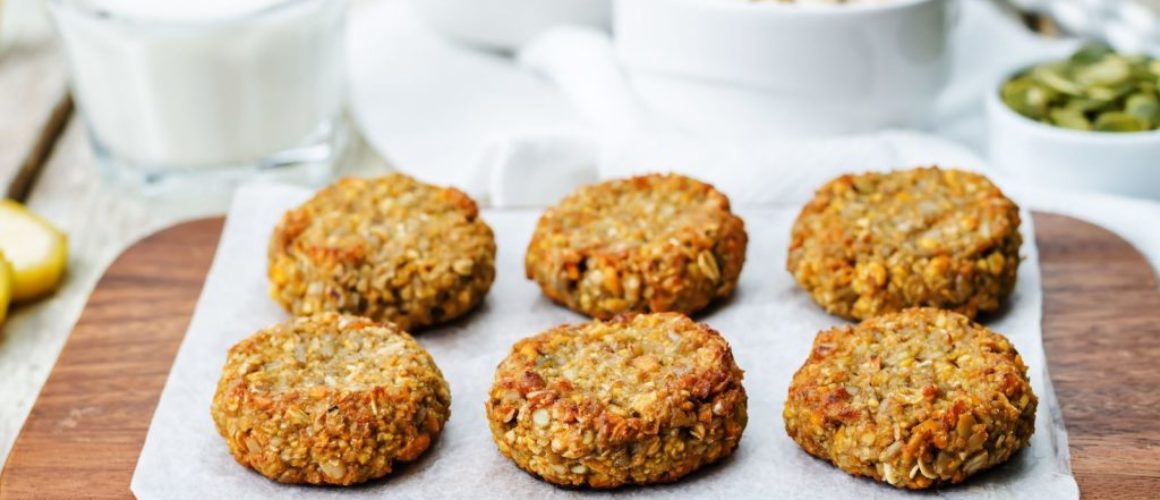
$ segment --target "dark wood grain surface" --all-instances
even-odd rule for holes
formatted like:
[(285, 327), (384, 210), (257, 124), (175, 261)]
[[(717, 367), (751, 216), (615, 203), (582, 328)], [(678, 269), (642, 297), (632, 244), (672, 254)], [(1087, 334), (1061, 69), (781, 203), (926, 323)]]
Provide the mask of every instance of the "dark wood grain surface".
[(222, 228), (222, 220), (214, 219), (180, 225), (153, 235), (130, 248), (111, 265), (93, 293), (13, 447), (0, 478), (0, 499), (30, 499), (117, 498), (130, 497), (129, 483), (154, 410), (201, 289)]
[[(220, 233), (222, 220), (214, 219), (180, 225), (157, 234), (133, 246), (112, 265), (93, 294), (20, 435), (0, 477), (0, 499), (49, 498), (130, 498), (128, 486), (160, 392), (187, 326)], [(1155, 274), (1141, 255), (1128, 244), (1101, 228), (1059, 215), (1035, 214), (1045, 296), (1044, 336), (1051, 374), (1069, 432), (1074, 471), (1085, 498), (1156, 498), (1160, 492), (1160, 295)]]
[(1057, 215), (1037, 214), (1035, 219), (1044, 289), (1044, 341), (1051, 376), (1068, 430), (1073, 470), (1085, 498), (1146, 499), (1160, 498), (1160, 294), (1156, 274), (1143, 257), (1127, 243), (1102, 228)]

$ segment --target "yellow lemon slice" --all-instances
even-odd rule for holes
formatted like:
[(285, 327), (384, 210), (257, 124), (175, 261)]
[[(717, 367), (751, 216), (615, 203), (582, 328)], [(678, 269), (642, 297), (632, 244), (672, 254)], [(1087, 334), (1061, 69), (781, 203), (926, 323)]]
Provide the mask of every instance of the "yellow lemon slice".
[(11, 296), (12, 270), (10, 265), (1, 252), (0, 255), (0, 325), (2, 325), (6, 319), (8, 307)]
[(59, 284), (67, 263), (67, 238), (62, 232), (15, 201), (4, 200), (0, 202), (0, 248), (11, 267), (11, 300), (20, 301), (35, 298), (50, 292)]

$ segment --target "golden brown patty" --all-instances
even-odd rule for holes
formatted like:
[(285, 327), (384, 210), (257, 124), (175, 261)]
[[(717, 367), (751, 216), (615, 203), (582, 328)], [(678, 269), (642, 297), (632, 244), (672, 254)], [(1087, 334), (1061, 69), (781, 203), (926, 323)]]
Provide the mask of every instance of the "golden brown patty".
[(510, 356), (499, 365), (486, 409), (492, 432), (500, 451), (523, 469), (555, 484), (602, 488), (670, 482), (733, 453), (747, 423), (747, 398), (742, 383), (743, 373), (735, 364), (729, 344), (716, 332), (677, 313), (665, 313), (616, 318), (610, 321), (561, 326), (514, 344)]
[(783, 414), (787, 432), (805, 451), (855, 475), (869, 477), (902, 488), (919, 489), (964, 481), (967, 477), (1008, 460), (1016, 451), (1027, 446), (1033, 432), (1037, 399), (1032, 391), (1022, 359), (1006, 338), (974, 323), (961, 314), (924, 307), (878, 317), (854, 326), (837, 327), (817, 334), (810, 356), (793, 378)]
[(603, 320), (624, 312), (680, 312), (692, 315), (715, 299), (729, 296), (734, 290), (745, 259), (747, 239), (743, 221), (731, 212), (727, 197), (709, 185), (680, 175), (652, 175), (585, 186), (542, 214), (526, 254), (526, 275), (538, 283), (547, 297), (574, 310)]
[(913, 306), (929, 306), (954, 310), (973, 318), (980, 312), (995, 311), (1014, 288), (1022, 239), (1019, 232), (1020, 218), (1018, 207), (984, 176), (961, 171), (922, 168), (913, 170), (841, 176), (822, 187), (802, 211), (793, 227), (787, 267), (797, 281), (827, 312), (848, 318), (863, 319)]
[(316, 316), (300, 318), (262, 330), (231, 348), (211, 407), (212, 419), (238, 462), (277, 482), (349, 485), (390, 474), (395, 463), (415, 460), (440, 433), (450, 413), (449, 387), (429, 354), (406, 333), (391, 324), (378, 324), (364, 318), (325, 313)]
[(375, 179), (344, 178), (319, 192), (313, 199), (286, 214), (272, 235), (269, 247), (270, 294), (294, 315), (308, 315), (324, 311), (334, 311), (394, 322), (404, 329), (416, 329), (445, 322), (464, 314), (480, 303), (494, 281), (496, 246), (492, 231), (479, 217), (476, 203), (459, 190), (428, 185), (399, 173)]

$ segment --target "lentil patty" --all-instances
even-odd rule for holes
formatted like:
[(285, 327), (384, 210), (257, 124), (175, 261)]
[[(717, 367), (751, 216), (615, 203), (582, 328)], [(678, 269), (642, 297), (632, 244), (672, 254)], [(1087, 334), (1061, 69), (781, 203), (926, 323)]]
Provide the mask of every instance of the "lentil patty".
[(674, 481), (705, 465), (729, 456), (736, 448), (747, 422), (747, 397), (742, 384), (743, 373), (736, 364), (728, 344), (717, 332), (676, 312), (618, 317), (610, 321), (560, 326), (514, 344), (510, 355), (498, 367), (486, 409), (492, 433), (501, 453), (532, 474), (559, 485), (613, 488), (628, 484), (641, 485)]
[(854, 475), (869, 477), (901, 488), (918, 489), (961, 482), (972, 475), (1007, 461), (1014, 453), (1030, 444), (1037, 404), (1021, 357), (1006, 338), (954, 312), (928, 308), (917, 308), (868, 320), (856, 326), (842, 326), (818, 333), (806, 364), (794, 375), (783, 412), (787, 432), (807, 453), (827, 461)]
[(1015, 286), (1021, 241), (1019, 208), (985, 177), (964, 171), (921, 168), (912, 170), (842, 176), (826, 184), (802, 210), (793, 227), (787, 267), (796, 280), (826, 312), (852, 319), (864, 319), (914, 306), (929, 306), (954, 310), (972, 318), (982, 312), (996, 311)]
[(569, 308), (595, 318), (606, 319), (625, 312), (679, 312), (691, 314), (704, 308), (714, 300), (730, 296), (736, 286), (745, 258), (747, 239), (743, 221), (731, 212), (728, 198), (708, 184), (678, 175), (652, 175), (600, 183), (581, 188), (542, 214), (526, 254), (526, 275), (538, 283), (546, 296)]
[(446, 322), (465, 314), (481, 302), (494, 281), (496, 244), (491, 228), (479, 217), (477, 204), (460, 190), (429, 185), (397, 173), (374, 179), (344, 178), (320, 191), (312, 200), (286, 213), (270, 239), (268, 271), (271, 295), (291, 313), (302, 316), (330, 310), (390, 322), (409, 330)]
[(406, 333), (391, 324), (380, 324), (364, 318), (325, 313), (312, 317), (301, 317), (260, 331), (231, 347), (211, 408), (212, 418), (237, 462), (281, 483), (352, 485), (389, 474), (396, 463), (415, 460), (440, 433), (450, 413), (449, 387), (430, 355)]

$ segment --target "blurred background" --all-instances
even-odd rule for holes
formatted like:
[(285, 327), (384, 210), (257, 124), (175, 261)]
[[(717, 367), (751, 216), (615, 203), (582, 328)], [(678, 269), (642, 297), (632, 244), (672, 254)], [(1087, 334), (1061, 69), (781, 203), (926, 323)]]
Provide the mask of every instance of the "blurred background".
[[(567, 184), (638, 168), (708, 169), (719, 175), (738, 165), (769, 169), (743, 171), (716, 181), (743, 202), (753, 193), (791, 201), (837, 169), (882, 168), (856, 163), (867, 151), (888, 152), (899, 162), (963, 159), (964, 167), (986, 169), (993, 162), (1004, 186), (1037, 209), (1081, 211), (1126, 237), (1155, 262), (1160, 261), (1160, 236), (1131, 224), (1160, 213), (1160, 131), (1118, 137), (1074, 135), (1019, 118), (1004, 107), (989, 119), (980, 102), (983, 95), (997, 96), (1002, 79), (1029, 64), (1066, 58), (1086, 42), (1103, 42), (1119, 53), (1160, 55), (1160, 0), (958, 0), (959, 18), (931, 10), (916, 13), (931, 24), (882, 26), (890, 32), (910, 27), (896, 66), (884, 71), (857, 67), (866, 60), (853, 50), (786, 44), (791, 51), (830, 50), (820, 60), (821, 87), (830, 85), (835, 99), (763, 101), (750, 95), (757, 86), (802, 85), (810, 68), (749, 74), (735, 70), (757, 66), (728, 62), (716, 68), (742, 84), (700, 87), (706, 78), (669, 78), (676, 72), (702, 70), (648, 49), (664, 33), (641, 31), (638, 39), (610, 41), (604, 31), (561, 33), (522, 47), (527, 40), (506, 40), (513, 30), (484, 30), (490, 18), (453, 15), (472, 3), (504, 18), (502, 7), (520, 2), (414, 0), (353, 0), (345, 26), (277, 39), (297, 22), (286, 12), (270, 12), (267, 31), (232, 32), (171, 51), (167, 43), (187, 43), (178, 37), (137, 40), (79, 8), (74, 0), (0, 0), (0, 189), (56, 234), (67, 235), (67, 261), (51, 295), (14, 303), (0, 331), (0, 462), (6, 454), (91, 290), (108, 264), (133, 241), (176, 222), (225, 213), (235, 184), (257, 176), (284, 173), (281, 164), (316, 163), (324, 168), (285, 180), (317, 186), (337, 175), (372, 175), (399, 168), (430, 182), (459, 185), (492, 206), (527, 206), (557, 195)], [(173, 136), (211, 140), (257, 130), (256, 142), (280, 139), (273, 130), (300, 117), (303, 109), (320, 110), (323, 133), (306, 148), (273, 148), (265, 159), (227, 158), (247, 165), (243, 175), (169, 185), (167, 175), (196, 170), (180, 163), (191, 149), (171, 144)], [(144, 114), (185, 99), (236, 97), (232, 86), (261, 96), (291, 88), (300, 94), (266, 108), (250, 99), (224, 100), (222, 110), (268, 121), (223, 132), (216, 124), (235, 124), (234, 115), (210, 117), (188, 129), (134, 119), (108, 123), (140, 107)], [(177, 53), (201, 64), (223, 54), (241, 69), (266, 70), (270, 78), (227, 78), (233, 69), (220, 69), (222, 88), (193, 80), (181, 93), (166, 85), (148, 86), (182, 73), (180, 65), (164, 66)], [(806, 127), (798, 118), (823, 116), (822, 106), (833, 105), (836, 116), (866, 116), (864, 121), (814, 123), (832, 136), (814, 141), (783, 140), (770, 131)], [(918, 76), (883, 82), (881, 99), (854, 92), (853, 100), (842, 101), (842, 92), (865, 90), (842, 76), (846, 70)], [(110, 173), (110, 164), (132, 163), (138, 146), (153, 164), (129, 183)], [(763, 106), (807, 106), (788, 123), (769, 124)], [(145, 86), (126, 95), (157, 100), (118, 101), (121, 84)], [(246, 61), (274, 39), (279, 56)], [(1059, 159), (1032, 165), (1019, 154), (1047, 155), (1055, 151)], [(109, 68), (123, 62), (134, 77), (116, 81)], [(996, 154), (990, 135), (1018, 139)], [(900, 89), (930, 102), (893, 102)], [(284, 4), (334, 6), (339, 1), (285, 0)], [(585, 20), (594, 26), (608, 25), (606, 1), (602, 14)], [(86, 100), (70, 98), (70, 73), (76, 89), (88, 89)], [(47, 13), (49, 3), (63, 11), (55, 28)], [(627, 37), (636, 26), (625, 16), (618, 26)], [(1062, 163), (1076, 158), (1088, 162), (1068, 171)], [(559, 0), (562, 4), (591, 4), (597, 0)], [(919, 85), (913, 89), (892, 88), (900, 81)], [(176, 122), (191, 114), (175, 107)], [(73, 42), (62, 48), (58, 30)], [(1037, 191), (1048, 184), (1066, 191)], [(136, 60), (142, 47), (155, 52)], [(724, 49), (741, 57), (753, 51)], [(1018, 95), (1034, 99), (1039, 89)], [(1146, 73), (1149, 64), (1132, 59)]]

